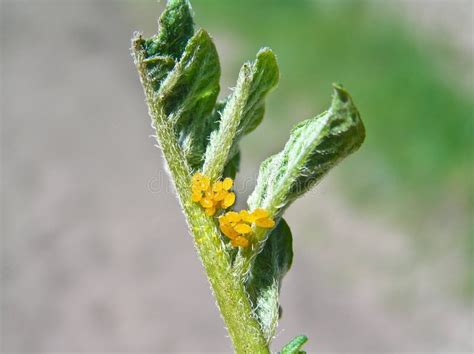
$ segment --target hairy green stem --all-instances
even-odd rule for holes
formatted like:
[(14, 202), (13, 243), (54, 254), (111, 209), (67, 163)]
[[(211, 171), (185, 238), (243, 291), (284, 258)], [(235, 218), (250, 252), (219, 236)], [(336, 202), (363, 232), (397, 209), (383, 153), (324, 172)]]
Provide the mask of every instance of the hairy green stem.
[(191, 201), (191, 170), (181, 149), (178, 144), (173, 127), (157, 103), (157, 98), (153, 88), (147, 78), (143, 61), (144, 57), (141, 47), (137, 43), (141, 38), (138, 34), (132, 43), (132, 49), (135, 62), (145, 93), (150, 115), (156, 130), (156, 136), (167, 164), (190, 230), (194, 238), (194, 242), (204, 266), (219, 309), (231, 338), (236, 353), (269, 353), (268, 344), (262, 333), (259, 323), (255, 318), (247, 295), (244, 286), (234, 274), (231, 265), (230, 258), (225, 250), (219, 231), (214, 220), (206, 215), (199, 206)]

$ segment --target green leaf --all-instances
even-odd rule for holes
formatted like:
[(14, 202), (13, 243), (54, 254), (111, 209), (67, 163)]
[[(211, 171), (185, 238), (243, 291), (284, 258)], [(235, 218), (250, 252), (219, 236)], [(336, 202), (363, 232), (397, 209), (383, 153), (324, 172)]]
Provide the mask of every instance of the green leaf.
[(225, 105), (225, 101), (223, 102), (217, 102), (211, 114), (203, 117), (200, 119), (193, 119), (189, 125), (184, 127), (180, 133), (180, 143), (185, 153), (187, 159), (192, 169), (196, 171), (200, 169), (203, 163), (205, 152), (212, 132), (218, 129), (220, 119), (222, 111)]
[(211, 38), (207, 32), (200, 28), (189, 41), (180, 60), (173, 69), (162, 84), (160, 89), (157, 94), (157, 99), (158, 103), (163, 109), (165, 114), (172, 122), (178, 132), (192, 120), (203, 120), (206, 116), (210, 114), (215, 104), (219, 89), (220, 67), (217, 51)]
[(323, 176), (342, 159), (358, 149), (365, 138), (365, 130), (359, 114), (348, 92), (341, 85), (334, 85), (334, 95), (330, 109), (318, 116), (304, 121), (298, 124), (292, 129), (290, 138), (281, 152), (265, 160), (261, 165), (256, 187), (247, 201), (251, 209), (264, 208), (270, 211), (274, 216), (278, 216), (291, 202), (311, 188), (315, 184), (320, 181)]
[(194, 35), (194, 25), (191, 7), (190, 3), (186, 0), (168, 0), (166, 7), (159, 19), (159, 30), (158, 34), (152, 37), (145, 42), (146, 46), (146, 53), (149, 58), (156, 55), (163, 56), (169, 56), (179, 61), (189, 40)]
[[(224, 110), (224, 115), (232, 113), (236, 108), (240, 110), (241, 117), (236, 139), (254, 130), (261, 122), (263, 118), (265, 110), (265, 96), (278, 84), (279, 78), (279, 70), (276, 58), (274, 54), (270, 48), (263, 48), (257, 54), (256, 61), (248, 67), (249, 71), (245, 73), (246, 79), (246, 85), (238, 86), (238, 88), (231, 97), (229, 101), (229, 108)], [(239, 107), (238, 103), (245, 103)]]
[[(169, 0), (165, 9), (159, 20), (159, 33), (140, 43), (145, 54), (143, 60), (146, 70), (146, 77), (154, 89), (157, 108), (164, 113), (173, 126), (182, 149), (191, 168), (198, 169), (202, 164), (205, 151), (211, 131), (217, 129), (220, 116), (212, 113), (219, 90), (220, 66), (217, 52), (214, 44), (208, 33), (201, 29), (195, 33), (191, 7), (187, 0)], [(216, 109), (223, 110), (223, 105), (217, 105)]]
[(175, 65), (175, 61), (172, 57), (166, 56), (154, 56), (143, 60), (146, 66), (147, 72), (147, 78), (152, 84), (155, 91), (158, 91), (163, 81)]
[(308, 341), (308, 338), (304, 335), (300, 335), (291, 340), (288, 344), (284, 346), (281, 352), (278, 353), (283, 354), (303, 354), (307, 352), (300, 350), (304, 344)]
[(248, 278), (246, 286), (248, 294), (266, 339), (270, 341), (274, 334), (279, 317), (279, 294), (281, 283), (283, 278), (290, 268), (293, 260), (292, 239), (291, 231), (286, 221), (282, 218), (271, 232), (262, 251), (257, 256)]
[[(218, 55), (214, 43), (207, 32), (200, 28), (188, 42), (180, 59), (167, 75), (165, 79), (160, 81), (155, 79), (155, 84), (159, 82), (159, 89), (156, 93), (156, 103), (173, 126), (187, 160), (192, 168), (196, 169), (201, 165), (210, 132), (218, 127), (218, 117), (212, 113), (219, 91), (220, 67)], [(153, 71), (149, 71), (148, 76), (153, 79), (158, 78)], [(144, 60), (147, 64), (151, 61), (162, 60), (155, 58)]]
[(240, 161), (241, 155), (239, 150), (227, 163), (222, 174), (223, 179), (224, 178), (229, 177), (233, 179), (235, 179), (237, 173), (238, 173), (240, 166)]
[(245, 63), (240, 71), (236, 87), (232, 95), (228, 98), (227, 103), (223, 111), (219, 129), (211, 134), (209, 146), (206, 151), (206, 155), (203, 169), (205, 174), (209, 176), (213, 179), (218, 177), (222, 174), (224, 167), (234, 156), (238, 151), (238, 143), (241, 137), (255, 129), (262, 120), (264, 113), (264, 102), (266, 95), (277, 85), (279, 78), (279, 71), (275, 55), (269, 48), (263, 48), (258, 52), (255, 63)]
[(159, 33), (143, 42), (143, 46), (145, 50), (145, 62), (147, 70), (147, 75), (155, 90), (159, 89), (163, 81), (181, 57), (188, 42), (194, 33), (194, 25), (190, 5), (188, 1), (184, 0), (169, 0), (167, 5), (159, 20)]

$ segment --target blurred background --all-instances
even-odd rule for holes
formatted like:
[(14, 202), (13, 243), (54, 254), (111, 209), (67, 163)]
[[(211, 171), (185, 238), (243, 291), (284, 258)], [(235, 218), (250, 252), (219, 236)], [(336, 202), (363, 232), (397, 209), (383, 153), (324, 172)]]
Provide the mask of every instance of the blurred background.
[[(473, 2), (469, 0), (193, 0), (197, 24), (207, 29), (214, 37), (222, 61), (222, 98), (231, 91), (242, 63), (253, 59), (260, 46), (269, 46), (277, 53), (282, 74), (279, 86), (269, 97), (264, 123), (242, 143), (243, 159), (237, 186), (242, 206), (252, 189), (260, 162), (282, 148), (294, 123), (317, 114), (329, 107), (332, 81), (342, 82), (351, 92), (367, 127), (367, 139), (361, 150), (338, 166), (319, 186), (289, 208), (287, 218), (294, 235), (295, 261), (283, 284), (281, 301), (284, 311), (272, 349), (277, 350), (293, 336), (304, 333), (310, 337), (307, 351), (341, 353), (469, 353), (473, 351), (473, 165)], [(156, 31), (156, 20), (164, 5), (151, 0), (131, 1), (1, 0), (1, 111), (2, 123), (1, 350), (5, 353), (231, 352), (230, 344), (175, 198), (169, 187), (159, 150), (155, 148), (144, 98), (128, 49), (133, 30), (143, 30), (148, 37)]]

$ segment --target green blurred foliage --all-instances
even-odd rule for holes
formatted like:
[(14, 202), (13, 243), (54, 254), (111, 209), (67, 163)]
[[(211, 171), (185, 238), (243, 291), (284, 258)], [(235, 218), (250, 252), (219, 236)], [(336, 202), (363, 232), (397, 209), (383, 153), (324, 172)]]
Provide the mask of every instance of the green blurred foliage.
[[(340, 81), (352, 92), (367, 128), (367, 140), (361, 153), (344, 163), (346, 172), (351, 170), (350, 189), (360, 197), (386, 202), (388, 198), (422, 199), (431, 203), (444, 195), (446, 188), (464, 197), (470, 193), (470, 173), (473, 104), (468, 100), (469, 94), (452, 88), (441, 77), (436, 55), (445, 48), (434, 48), (432, 44), (418, 41), (399, 23), (385, 14), (381, 16), (373, 11), (368, 1), (286, 1), (254, 0), (226, 1), (198, 0), (193, 2), (198, 24), (204, 24), (212, 32), (213, 25), (244, 39), (239, 41), (239, 56), (236, 61), (252, 58), (258, 46), (269, 45), (278, 56), (282, 74), (280, 86), (272, 95), (266, 119), (291, 123), (315, 115), (328, 106), (332, 82)], [(270, 147), (274, 141), (282, 142), (287, 136), (288, 130), (273, 128), (272, 134), (276, 139), (267, 139)], [(263, 144), (261, 137), (253, 140)]]

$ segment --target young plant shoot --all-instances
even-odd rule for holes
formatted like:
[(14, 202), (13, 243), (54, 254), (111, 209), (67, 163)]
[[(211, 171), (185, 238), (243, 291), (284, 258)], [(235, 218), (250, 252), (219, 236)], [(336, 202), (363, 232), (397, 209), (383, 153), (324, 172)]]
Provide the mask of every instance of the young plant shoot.
[[(247, 201), (247, 209), (239, 210), (235, 208), (236, 195), (233, 189), (233, 181), (239, 169), (241, 139), (256, 129), (264, 117), (266, 96), (279, 82), (279, 71), (276, 57), (270, 48), (263, 48), (258, 52), (254, 61), (245, 63), (240, 70), (235, 88), (224, 101), (218, 101), (220, 73), (219, 58), (211, 36), (204, 30), (195, 28), (190, 3), (186, 0), (169, 0), (159, 20), (159, 32), (148, 39), (136, 32), (132, 40), (132, 55), (144, 90), (152, 124), (191, 234), (236, 353), (268, 353), (279, 318), (279, 296), (282, 280), (291, 267), (293, 256), (291, 231), (283, 216), (290, 204), (317, 183), (338, 162), (359, 148), (365, 137), (364, 126), (349, 94), (341, 85), (335, 85), (331, 104), (328, 110), (315, 117), (302, 121), (292, 129), (289, 139), (281, 152), (266, 159), (261, 165), (255, 189)], [(308, 339), (304, 336), (298, 336), (282, 349), (281, 353), (302, 353), (301, 348)]]

